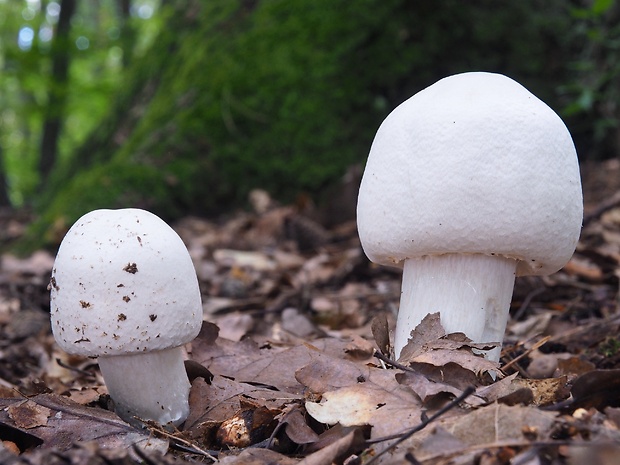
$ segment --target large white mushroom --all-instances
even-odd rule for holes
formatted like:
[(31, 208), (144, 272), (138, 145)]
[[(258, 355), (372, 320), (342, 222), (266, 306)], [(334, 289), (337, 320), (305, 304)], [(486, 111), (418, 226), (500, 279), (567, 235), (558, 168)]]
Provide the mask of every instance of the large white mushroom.
[(97, 357), (106, 385), (120, 416), (130, 422), (134, 417), (158, 422), (180, 424), (189, 414), (188, 398), (190, 386), (184, 365), (182, 345), (194, 339), (200, 329), (202, 321), (201, 297), (195, 271), (187, 249), (178, 235), (156, 215), (140, 209), (94, 210), (79, 219), (66, 234), (60, 246), (54, 265), (50, 284), (52, 329), (57, 343), (68, 353)]
[[(581, 229), (583, 206), (578, 161), (569, 131), (555, 112), (521, 85), (506, 76), (491, 73), (473, 72), (447, 77), (416, 94), (396, 108), (380, 126), (372, 145), (360, 188), (357, 209), (359, 234), (363, 248), (370, 260), (379, 264), (403, 266), (402, 292), (394, 344), (397, 357), (408, 340), (412, 329), (429, 313), (440, 312), (442, 325), (449, 332), (462, 332), (475, 342), (501, 342), (507, 322), (515, 275), (545, 275), (557, 271), (568, 261), (574, 251)], [(498, 360), (500, 348), (485, 354), (489, 359)]]

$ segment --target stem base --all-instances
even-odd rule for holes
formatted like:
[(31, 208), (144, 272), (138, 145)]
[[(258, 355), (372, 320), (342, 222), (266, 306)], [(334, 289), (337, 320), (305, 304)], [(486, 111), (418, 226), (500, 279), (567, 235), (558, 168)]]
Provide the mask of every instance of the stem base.
[(135, 423), (135, 417), (145, 420), (154, 420), (161, 424), (172, 423), (177, 425), (183, 422), (189, 413), (189, 406), (188, 401), (190, 386), (184, 364), (182, 346), (159, 351), (104, 357), (99, 357), (98, 362), (109, 393), (115, 404), (116, 413), (124, 420), (130, 423)]
[(499, 342), (500, 346), (489, 351), (484, 355), (490, 360), (498, 361), (501, 350), (501, 344), (508, 318), (516, 271), (516, 260), (498, 256), (490, 256), (479, 254), (447, 254), (406, 260), (404, 264), (401, 299), (395, 334), (395, 353), (397, 358), (409, 339), (411, 331), (418, 325), (427, 314), (439, 312), (442, 325), (447, 333), (462, 332), (474, 342)]

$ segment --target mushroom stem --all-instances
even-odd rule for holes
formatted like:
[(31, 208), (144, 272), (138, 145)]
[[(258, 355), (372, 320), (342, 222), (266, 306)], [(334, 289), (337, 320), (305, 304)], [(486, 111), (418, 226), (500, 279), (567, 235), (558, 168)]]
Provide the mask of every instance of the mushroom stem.
[(124, 420), (130, 423), (135, 423), (135, 417), (154, 420), (162, 424), (171, 423), (178, 425), (186, 419), (189, 412), (189, 406), (188, 401), (190, 386), (184, 364), (182, 346), (168, 349), (150, 352), (111, 356), (103, 356), (98, 358), (99, 365), (110, 396), (114, 400), (116, 413)]
[(485, 357), (498, 362), (501, 350), (501, 344), (509, 315), (509, 308), (513, 290), (517, 261), (499, 256), (490, 256), (479, 254), (447, 254), (408, 259), (404, 262), (401, 298), (395, 333), (395, 353), (398, 359), (403, 348), (407, 344), (411, 332), (427, 314), (439, 312), (442, 325), (447, 333), (462, 332), (474, 342), (489, 342), (500, 343), (500, 346), (486, 352)]

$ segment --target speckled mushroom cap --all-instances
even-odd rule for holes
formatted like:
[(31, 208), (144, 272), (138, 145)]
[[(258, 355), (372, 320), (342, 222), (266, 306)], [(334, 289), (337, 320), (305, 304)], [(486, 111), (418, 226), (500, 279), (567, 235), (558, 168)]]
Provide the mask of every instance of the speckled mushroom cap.
[(510, 257), (518, 260), (517, 275), (548, 274), (556, 271), (566, 263), (574, 251), (580, 232), (583, 210), (578, 161), (572, 139), (565, 125), (555, 112), (521, 85), (506, 76), (491, 73), (475, 72), (447, 77), (416, 94), (396, 108), (381, 125), (373, 142), (359, 191), (357, 214), (359, 235), (365, 252), (372, 261), (393, 266), (408, 258), (453, 253), (472, 253)]
[(66, 352), (90, 356), (116, 355), (164, 349), (179, 346), (192, 340), (199, 332), (202, 320), (201, 298), (195, 270), (188, 252), (180, 237), (167, 224), (154, 214), (140, 209), (123, 209), (119, 210), (97, 210), (84, 215), (70, 229), (62, 241), (55, 262), (50, 282), (52, 331), (57, 342)]

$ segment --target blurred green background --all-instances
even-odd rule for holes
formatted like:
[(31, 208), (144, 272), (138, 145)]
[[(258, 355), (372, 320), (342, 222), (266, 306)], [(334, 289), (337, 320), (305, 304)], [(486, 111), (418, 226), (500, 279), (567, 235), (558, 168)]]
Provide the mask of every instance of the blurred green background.
[(170, 221), (187, 214), (216, 215), (245, 205), (249, 190), (260, 187), (285, 203), (303, 193), (319, 202), (351, 165), (363, 165), (379, 122), (400, 102), (446, 75), (473, 70), (500, 72), (518, 80), (557, 111), (565, 120), (574, 137), (582, 161), (617, 157), (620, 140), (619, 124), (620, 82), (620, 9), (615, 0), (353, 0), (0, 0), (0, 206), (34, 211), (37, 218), (30, 235), (39, 244), (50, 243), (80, 215), (94, 208), (136, 206), (152, 210)]

